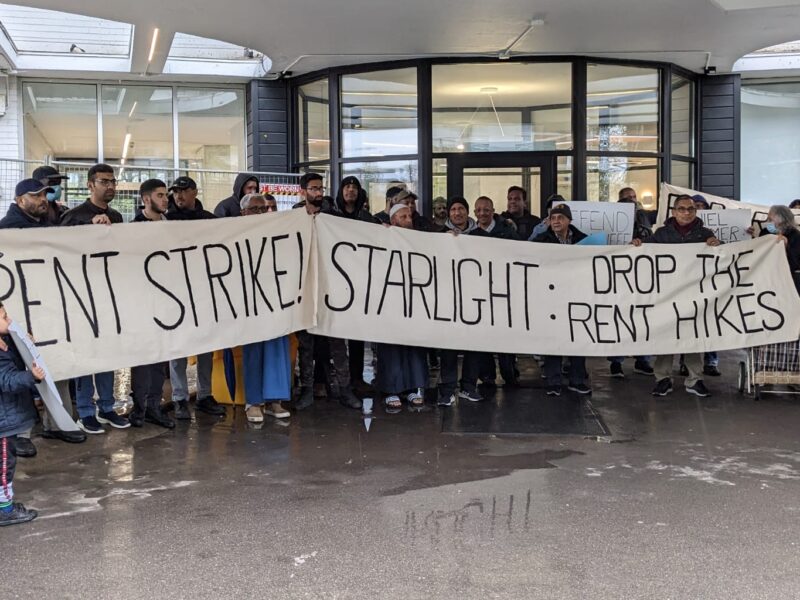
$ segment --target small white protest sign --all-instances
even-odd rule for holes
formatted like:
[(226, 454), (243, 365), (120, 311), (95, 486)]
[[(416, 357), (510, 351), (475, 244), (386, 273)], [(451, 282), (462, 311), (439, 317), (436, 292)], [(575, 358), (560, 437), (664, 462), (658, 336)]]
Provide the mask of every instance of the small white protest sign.
[(633, 232), (635, 208), (634, 203), (602, 202), (578, 201), (565, 202), (572, 212), (572, 225), (587, 235), (598, 233), (607, 233), (607, 245), (622, 245), (631, 243)]
[(698, 211), (697, 215), (702, 219), (706, 227), (712, 230), (717, 238), (723, 242), (727, 243), (743, 241), (751, 239), (751, 235), (746, 232), (751, 223), (751, 211), (743, 209), (726, 209), (724, 210), (704, 210)]
[(45, 379), (36, 385), (37, 390), (54, 422), (61, 431), (79, 431), (75, 422), (66, 411), (53, 379), (37, 347), (18, 322), (12, 321), (9, 326), (9, 332), (17, 349), (29, 370), (34, 362), (45, 371)]

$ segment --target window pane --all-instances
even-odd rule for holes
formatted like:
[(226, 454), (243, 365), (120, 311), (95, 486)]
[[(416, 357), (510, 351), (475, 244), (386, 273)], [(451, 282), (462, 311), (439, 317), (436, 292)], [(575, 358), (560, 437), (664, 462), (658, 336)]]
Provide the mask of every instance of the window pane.
[(787, 204), (800, 196), (800, 82), (764, 83), (748, 84), (745, 80), (741, 90), (741, 201), (765, 204)]
[(501, 213), (507, 209), (507, 189), (512, 186), (519, 186), (527, 191), (528, 207), (532, 214), (539, 215), (540, 211), (541, 185), (541, 168), (537, 166), (530, 167), (476, 168), (465, 168), (463, 172), (464, 176), (463, 182), (464, 196), (469, 202), (473, 211), (475, 202), (479, 196), (486, 196), (492, 199), (496, 212)]
[(565, 199), (570, 200), (572, 199), (573, 182), (572, 165), (573, 157), (558, 157), (557, 174), (557, 193), (564, 197)]
[[(357, 177), (368, 194), (369, 210), (373, 215), (385, 209), (385, 194), (387, 189), (396, 182), (406, 183), (409, 190), (416, 191), (418, 179), (418, 169), (416, 159), (406, 161), (395, 161), (346, 163), (342, 165), (342, 177), (353, 175)], [(330, 190), (332, 196), (336, 196), (336, 190)]]
[(657, 70), (623, 66), (589, 64), (587, 76), (587, 149), (602, 151), (658, 152), (659, 148), (658, 131), (658, 99), (659, 87)]
[(298, 87), (297, 93), (299, 136), (299, 162), (321, 160), (330, 159), (329, 111), (329, 97), (328, 82), (327, 78)]
[(173, 166), (174, 156), (172, 117), (172, 89), (146, 86), (115, 86), (103, 85), (101, 91), (102, 102), (104, 161), (129, 165), (154, 166)]
[(571, 116), (572, 93), (571, 88), (571, 63), (540, 64), (502, 63), (490, 64), (435, 65), (432, 69), (433, 151), (509, 151), (564, 150), (572, 148)]
[(671, 184), (675, 186), (687, 188), (692, 188), (692, 176), (693, 165), (694, 164), (682, 161), (671, 161)]
[(587, 200), (594, 201), (616, 201), (620, 190), (625, 187), (631, 187), (636, 190), (638, 198), (646, 208), (654, 208), (657, 188), (657, 160), (649, 158), (619, 157), (588, 157), (587, 162)]
[(671, 102), (671, 153), (694, 157), (694, 105), (693, 84), (690, 80), (673, 74), (672, 79)]
[(43, 160), (47, 157), (63, 160), (96, 161), (98, 156), (97, 139), (97, 87), (93, 84), (68, 84), (37, 82), (30, 82), (23, 85), (24, 132), (25, 148), (25, 158), (35, 160)]
[(342, 152), (344, 157), (413, 154), (417, 152), (417, 70), (409, 68), (342, 76), (341, 83)]
[(433, 199), (441, 198), (448, 199), (447, 184), (447, 159), (438, 158), (433, 160), (433, 168), (432, 172), (433, 176)]
[[(176, 93), (179, 131), (179, 160), (181, 168), (241, 171), (246, 168), (245, 153), (245, 125), (244, 90), (234, 88), (224, 89), (200, 89), (178, 88)], [(226, 193), (217, 197), (222, 198), (230, 194), (230, 188)]]

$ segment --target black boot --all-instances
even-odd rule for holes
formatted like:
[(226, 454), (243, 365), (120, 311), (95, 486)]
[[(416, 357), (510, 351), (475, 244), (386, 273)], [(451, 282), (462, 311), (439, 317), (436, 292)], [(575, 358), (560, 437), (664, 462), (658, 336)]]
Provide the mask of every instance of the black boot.
[(207, 396), (198, 399), (195, 406), (196, 410), (215, 416), (226, 416), (226, 409), (217, 402), (213, 396)]
[(180, 401), (175, 401), (173, 404), (175, 413), (173, 417), (177, 420), (191, 420), (191, 414), (188, 405), (188, 401), (184, 400)]
[(154, 424), (169, 429), (173, 429), (175, 425), (174, 421), (163, 414), (160, 408), (147, 408), (144, 415), (144, 420), (149, 423)]
[(339, 403), (346, 407), (360, 410), (362, 407), (362, 401), (356, 397), (351, 388), (348, 386), (341, 390), (341, 394), (339, 398)]
[(14, 455), (21, 458), (29, 458), (37, 456), (37, 450), (34, 444), (29, 438), (17, 437), (14, 446)]
[(132, 427), (142, 428), (144, 424), (145, 412), (139, 406), (135, 406), (131, 412), (128, 417)]
[(27, 509), (20, 503), (13, 503), (11, 511), (0, 511), (0, 527), (23, 523), (31, 521), (38, 516), (37, 510)]
[(300, 393), (294, 407), (296, 411), (304, 410), (312, 406), (314, 402), (313, 388), (309, 387), (301, 388)]

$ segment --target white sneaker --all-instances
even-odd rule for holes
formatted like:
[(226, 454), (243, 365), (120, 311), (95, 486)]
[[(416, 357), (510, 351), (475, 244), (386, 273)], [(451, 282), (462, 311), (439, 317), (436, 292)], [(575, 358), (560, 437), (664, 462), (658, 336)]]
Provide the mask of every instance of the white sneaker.
[(249, 405), (246, 408), (246, 415), (248, 422), (255, 423), (262, 423), (264, 419), (261, 406)]
[(264, 412), (265, 414), (273, 417), (279, 419), (284, 419), (290, 417), (290, 413), (282, 406), (280, 402), (272, 402), (269, 406)]

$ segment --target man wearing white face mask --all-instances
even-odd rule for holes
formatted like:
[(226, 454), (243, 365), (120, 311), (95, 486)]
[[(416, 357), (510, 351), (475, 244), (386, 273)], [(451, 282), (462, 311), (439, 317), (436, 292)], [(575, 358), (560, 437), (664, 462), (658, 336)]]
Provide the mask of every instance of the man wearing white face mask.
[(62, 182), (68, 179), (68, 176), (60, 174), (54, 167), (47, 165), (39, 167), (33, 171), (32, 178), (49, 187), (54, 191), (47, 193), (48, 207), (48, 211), (46, 217), (49, 225), (59, 225), (62, 216), (69, 208), (61, 201), (63, 194)]

